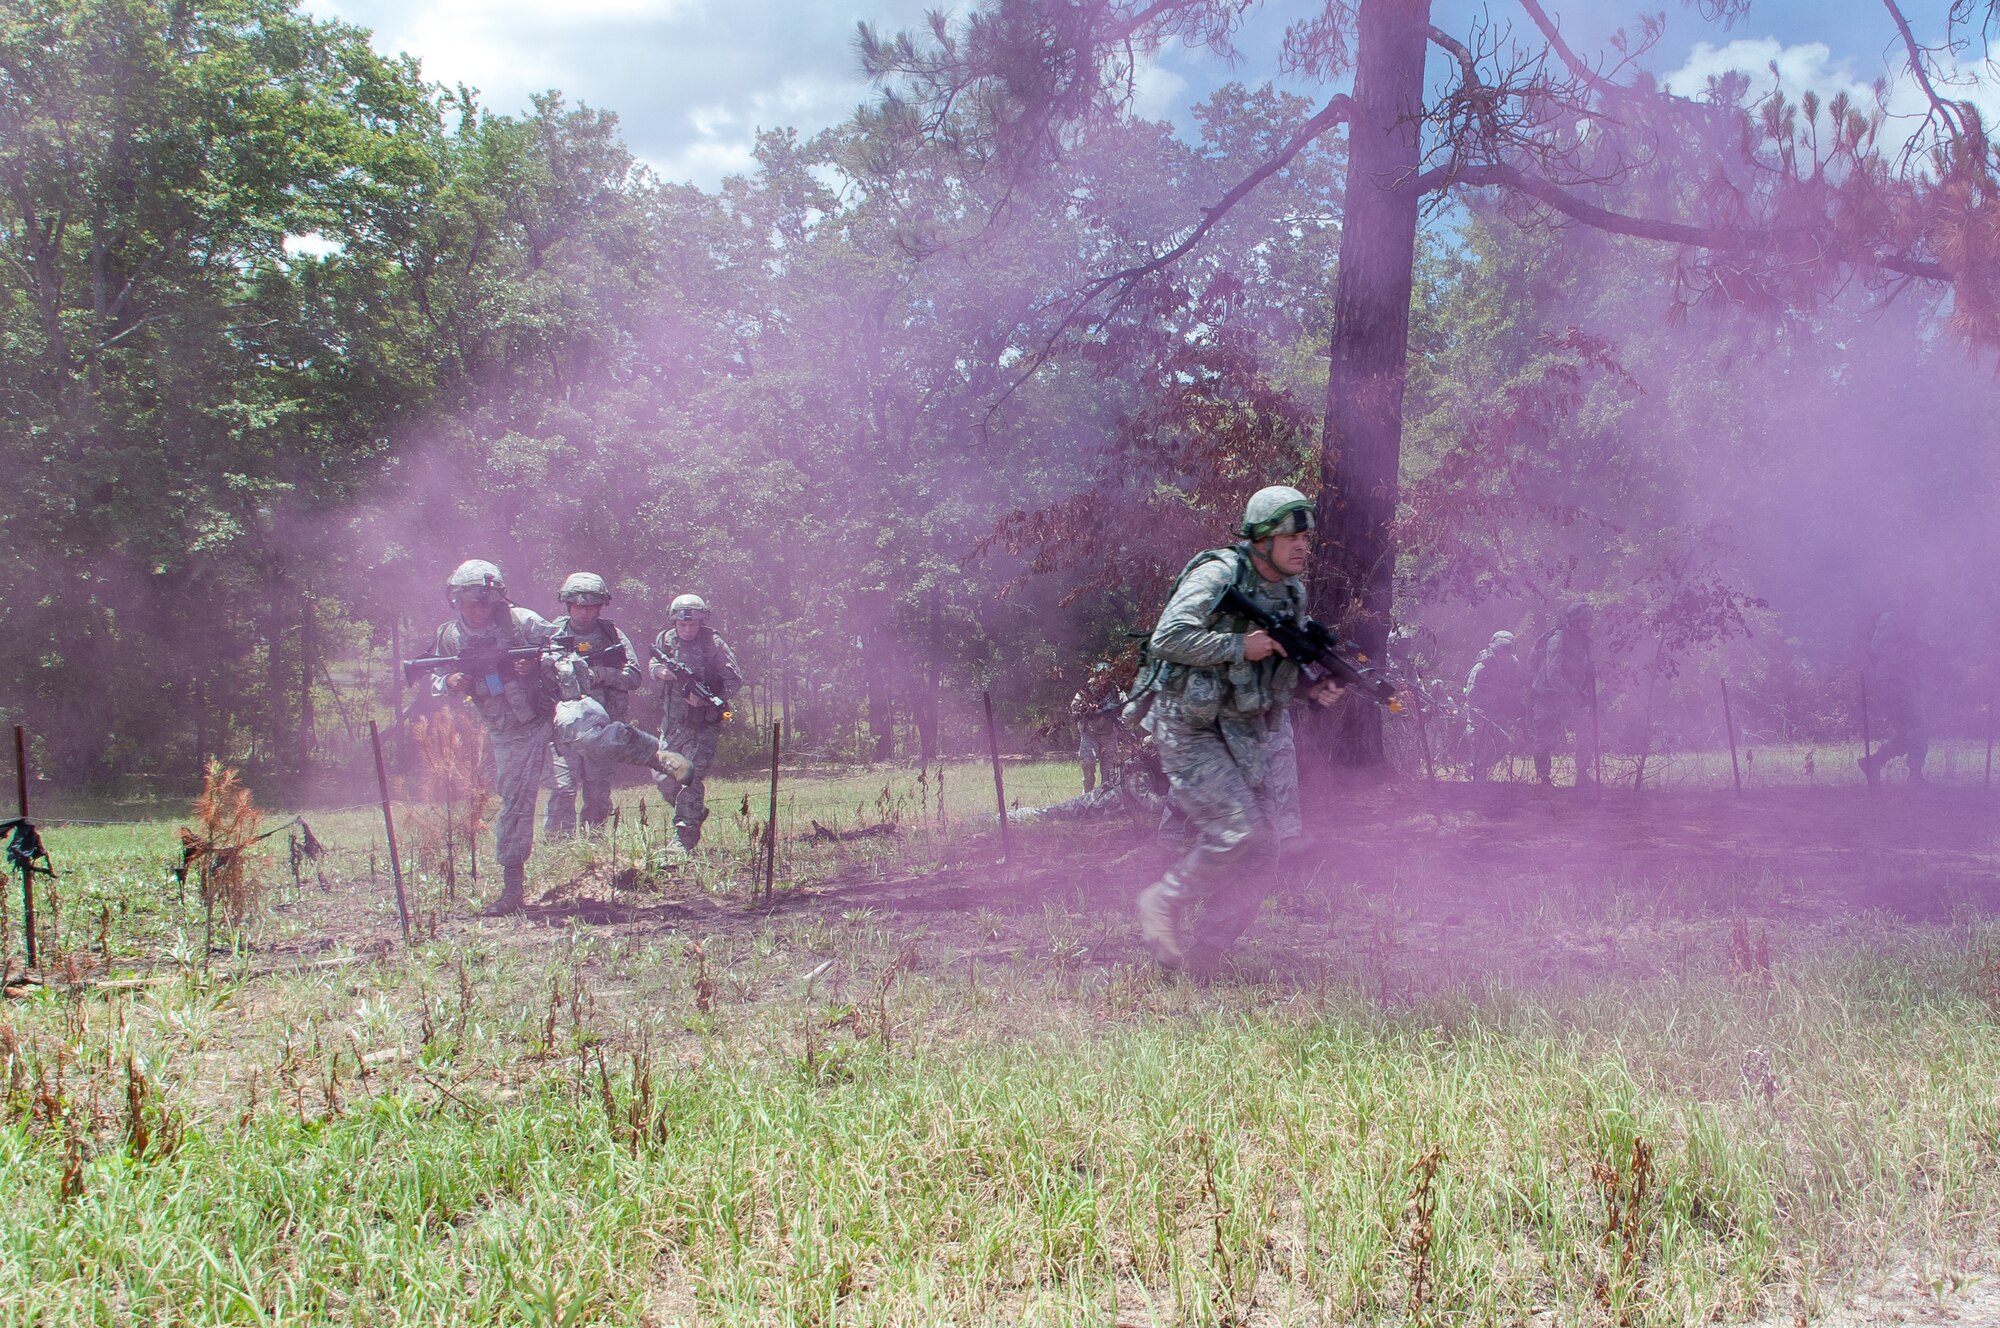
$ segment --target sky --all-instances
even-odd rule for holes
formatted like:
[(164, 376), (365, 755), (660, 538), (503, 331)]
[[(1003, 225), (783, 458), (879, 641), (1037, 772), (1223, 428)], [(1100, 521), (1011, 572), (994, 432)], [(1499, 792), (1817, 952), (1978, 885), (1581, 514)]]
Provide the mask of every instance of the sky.
[[(859, 75), (853, 40), (859, 20), (889, 31), (922, 26), (926, 8), (951, 7), (950, 0), (551, 0), (304, 0), (308, 11), (371, 29), (378, 49), (414, 54), (430, 79), (477, 88), (483, 105), (505, 114), (524, 111), (533, 93), (552, 89), (618, 116), (627, 145), (662, 178), (714, 189), (725, 176), (749, 170), (756, 131), (785, 126), (807, 133), (840, 122), (872, 92)], [(1702, 22), (1695, 10), (1671, 1), (1545, 0), (1579, 50), (1602, 50), (1605, 37), (1640, 10), (1667, 9), (1669, 28), (1655, 65), (1677, 90), (1697, 90), (1704, 75), (1735, 67), (1768, 85), (1773, 61), (1791, 90), (1867, 89), (1894, 54), (1886, 14), (1875, 0), (1754, 0), (1749, 16), (1728, 29)], [(1318, 5), (1269, 0), (1254, 13), (1239, 41), (1245, 57), (1233, 67), (1205, 51), (1172, 50), (1143, 72), (1139, 112), (1188, 125), (1188, 108), (1227, 81), (1259, 82), (1274, 77), (1278, 40), (1287, 22)], [(1437, 0), (1433, 20), (1447, 31), (1464, 34), (1490, 7), (1474, 0)], [(1528, 26), (1512, 0), (1491, 0), (1496, 19)]]

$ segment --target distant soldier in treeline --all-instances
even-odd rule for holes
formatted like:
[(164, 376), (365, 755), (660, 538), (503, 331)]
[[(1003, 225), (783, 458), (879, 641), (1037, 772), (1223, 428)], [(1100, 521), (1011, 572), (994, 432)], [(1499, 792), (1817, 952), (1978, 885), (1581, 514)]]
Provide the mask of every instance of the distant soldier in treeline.
[(1594, 614), (1588, 602), (1574, 601), (1564, 609), (1557, 623), (1538, 639), (1528, 664), (1527, 719), (1533, 736), (1536, 777), (1544, 785), (1552, 784), (1553, 753), (1566, 747), (1574, 753), (1576, 787), (1592, 786), (1597, 756), (1594, 713), (1596, 676), (1590, 633)]
[[(436, 678), (433, 692), (468, 697), (486, 728), (500, 808), (495, 823), (495, 857), (502, 869), (502, 893), (485, 911), (497, 917), (522, 907), (526, 862), (532, 850), (536, 796), (553, 729), (554, 698), (542, 684), (538, 658), (507, 660), (494, 671), (477, 677), (456, 671)], [(511, 604), (500, 568), (491, 562), (472, 558), (460, 564), (449, 576), (445, 590), (458, 616), (438, 627), (432, 655), (455, 658), (481, 649), (498, 650), (544, 646), (554, 633), (554, 626), (533, 611)]]
[[(609, 597), (599, 576), (582, 573), (565, 583), (564, 591), (581, 590), (572, 599), (572, 618), (559, 625), (509, 601), (502, 573), (494, 563), (475, 559), (461, 564), (447, 580), (447, 594), (459, 616), (439, 627), (431, 655), (468, 666), (441, 664), (433, 694), (468, 697), (488, 732), (492, 778), (501, 803), (495, 823), (495, 856), (502, 869), (502, 892), (484, 911), (489, 917), (510, 914), (524, 907), (525, 866), (533, 847), (535, 801), (543, 765), (553, 744), (573, 773), (580, 768), (602, 773), (604, 798), (608, 801), (609, 763), (620, 761), (653, 769), (664, 797), (676, 797), (690, 765), (659, 738), (611, 717), (600, 697), (616, 690), (589, 660), (607, 632), (623, 642), (608, 623), (599, 631), (598, 616)], [(615, 678), (620, 670), (608, 661), (603, 673)], [(586, 634), (564, 634), (564, 628), (583, 628)]]
[(743, 682), (733, 651), (710, 625), (710, 608), (700, 596), (690, 593), (675, 598), (669, 609), (670, 626), (655, 638), (651, 675), (664, 686), (663, 732), (669, 746), (688, 757), (693, 767), (674, 804), (674, 827), (678, 844), (690, 850), (698, 845), (708, 812), (705, 800), (705, 777), (714, 761), (722, 725)]
[[(611, 722), (625, 721), (632, 691), (644, 685), (645, 672), (625, 633), (602, 615), (612, 598), (605, 578), (593, 572), (576, 572), (564, 581), (557, 596), (568, 612), (554, 624), (556, 636), (573, 636), (588, 661), (584, 690), (599, 702)], [(587, 833), (600, 829), (611, 813), (613, 764), (573, 740), (565, 742), (560, 732), (552, 746), (553, 785), (544, 813), (544, 834), (553, 840), (574, 834), (577, 828), (577, 800), (581, 793), (583, 830)]]
[(1463, 693), (1468, 707), (1467, 738), (1470, 750), (1470, 776), (1473, 782), (1484, 782), (1493, 766), (1513, 751), (1518, 740), (1516, 734), (1525, 708), (1526, 670), (1517, 653), (1513, 632), (1496, 631), (1468, 674)]
[(1115, 779), (1119, 763), (1120, 724), (1118, 711), (1124, 700), (1116, 685), (1113, 664), (1101, 661), (1094, 666), (1087, 682), (1072, 698), (1069, 710), (1079, 729), (1079, 756), (1085, 793), (1091, 792), (1100, 781), (1109, 786)]

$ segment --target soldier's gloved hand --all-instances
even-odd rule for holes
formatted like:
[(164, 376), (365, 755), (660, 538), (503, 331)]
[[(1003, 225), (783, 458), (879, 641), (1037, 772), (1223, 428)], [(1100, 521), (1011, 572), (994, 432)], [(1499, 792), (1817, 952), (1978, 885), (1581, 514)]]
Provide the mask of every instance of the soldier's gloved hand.
[(1246, 634), (1243, 639), (1243, 657), (1246, 662), (1257, 662), (1275, 654), (1283, 657), (1285, 653), (1280, 644), (1261, 629)]
[(1327, 678), (1305, 691), (1306, 700), (1315, 706), (1322, 707), (1330, 706), (1339, 700), (1345, 690), (1340, 682), (1332, 678)]
[(448, 675), (444, 680), (445, 690), (470, 694), (470, 681), (466, 674), (461, 672)]
[(669, 670), (662, 664), (656, 661), (650, 664), (650, 675), (654, 681), (665, 683), (670, 676)]
[(540, 661), (535, 659), (523, 658), (514, 661), (513, 669), (516, 675), (523, 678), (532, 676), (539, 666)]

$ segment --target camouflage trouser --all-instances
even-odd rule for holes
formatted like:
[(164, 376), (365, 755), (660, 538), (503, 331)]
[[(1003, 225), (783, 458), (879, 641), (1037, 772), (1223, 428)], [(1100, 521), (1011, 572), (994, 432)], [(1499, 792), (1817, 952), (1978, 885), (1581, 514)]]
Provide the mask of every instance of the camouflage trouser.
[(489, 770), (500, 804), (495, 823), (495, 859), (504, 867), (525, 864), (533, 846), (535, 804), (551, 735), (551, 725), (545, 722), (504, 729), (489, 729)]
[(556, 711), (553, 743), (554, 789), (545, 812), (544, 829), (551, 836), (573, 833), (575, 826), (575, 799), (580, 788), (583, 801), (582, 821), (587, 830), (600, 826), (610, 816), (612, 765), (622, 763), (652, 768), (657, 755), (658, 739), (610, 716), (599, 701), (588, 697), (560, 702)]
[(685, 847), (694, 848), (699, 841), (702, 825), (709, 815), (705, 800), (705, 777), (714, 760), (721, 729), (719, 724), (676, 725), (667, 735), (668, 746), (690, 759), (692, 769), (675, 802), (674, 821), (676, 836)]
[[(1537, 777), (1545, 782), (1551, 780), (1553, 755), (1560, 751), (1573, 749), (1575, 765), (1575, 781), (1580, 787), (1593, 782), (1597, 756), (1589, 700), (1546, 692), (1533, 692), (1529, 699), (1528, 724), (1532, 738)], [(1573, 747), (1569, 737), (1574, 734)]]
[(1082, 769), (1084, 791), (1088, 793), (1100, 783), (1108, 786), (1114, 783), (1118, 764), (1118, 738), (1115, 732), (1100, 734), (1085, 728), (1080, 731), (1078, 756)]
[(611, 773), (608, 766), (594, 761), (582, 752), (558, 743), (551, 746), (553, 773), (551, 791), (544, 810), (543, 828), (545, 836), (552, 839), (574, 834), (577, 828), (577, 803), (581, 791), (584, 830), (594, 831), (610, 815)]
[(1254, 920), (1274, 868), (1279, 847), (1301, 833), (1296, 756), (1290, 716), (1284, 713), (1267, 738), (1262, 723), (1230, 721), (1207, 727), (1185, 726), (1170, 702), (1156, 705), (1151, 727), (1171, 789), (1171, 799), (1196, 832), (1196, 842), (1161, 878), (1169, 896), (1189, 904), (1199, 899), (1204, 904), (1193, 924), (1193, 943), (1225, 950)]

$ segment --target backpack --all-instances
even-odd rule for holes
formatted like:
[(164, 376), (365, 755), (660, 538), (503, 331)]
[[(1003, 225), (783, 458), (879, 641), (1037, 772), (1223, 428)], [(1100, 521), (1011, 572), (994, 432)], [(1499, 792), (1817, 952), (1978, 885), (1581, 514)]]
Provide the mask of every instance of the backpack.
[[(1161, 690), (1166, 680), (1169, 663), (1154, 657), (1150, 651), (1150, 633), (1141, 641), (1139, 671), (1128, 694), (1128, 704), (1123, 714), (1128, 723), (1137, 723), (1150, 708), (1154, 694)], [(1174, 578), (1165, 597), (1165, 603), (1171, 603), (1186, 579), (1194, 570), (1210, 562), (1228, 559), (1236, 564), (1235, 582), (1240, 589), (1254, 572), (1249, 558), (1238, 545), (1204, 550), (1190, 560)]]

